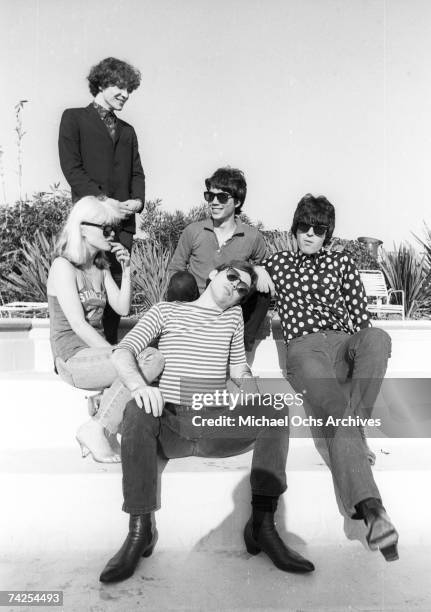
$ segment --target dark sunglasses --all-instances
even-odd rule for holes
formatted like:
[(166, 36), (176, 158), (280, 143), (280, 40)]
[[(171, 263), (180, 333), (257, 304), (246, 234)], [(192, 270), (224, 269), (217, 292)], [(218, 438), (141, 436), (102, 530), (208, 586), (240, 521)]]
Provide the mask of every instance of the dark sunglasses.
[(99, 224), (88, 222), (81, 222), (81, 225), (84, 225), (97, 227), (102, 228), (103, 236), (107, 238), (113, 233), (115, 233), (115, 229), (112, 225), (106, 224)]
[(238, 293), (241, 298), (246, 296), (250, 290), (250, 286), (246, 283), (242, 281), (240, 276), (238, 272), (233, 268), (226, 268), (226, 276), (228, 280), (232, 283), (239, 281), (234, 288)]
[(300, 221), (297, 225), (297, 230), (301, 232), (302, 233), (306, 233), (309, 231), (310, 227), (312, 227), (315, 235), (320, 237), (323, 236), (328, 229), (328, 226), (320, 224), (312, 224)]
[(217, 193), (210, 191), (205, 191), (204, 193), (204, 197), (205, 199), (208, 203), (212, 203), (215, 198), (217, 199), (220, 204), (225, 204), (228, 202), (229, 198), (234, 197), (229, 193), (225, 192), (221, 192)]

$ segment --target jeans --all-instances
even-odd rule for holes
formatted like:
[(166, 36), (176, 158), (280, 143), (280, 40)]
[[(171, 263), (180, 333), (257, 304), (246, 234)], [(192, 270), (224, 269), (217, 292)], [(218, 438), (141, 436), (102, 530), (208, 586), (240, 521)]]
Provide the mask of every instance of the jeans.
[[(116, 434), (122, 421), (125, 407), (131, 398), (131, 394), (118, 377), (118, 373), (113, 364), (111, 357), (112, 347), (94, 348), (89, 347), (81, 350), (66, 361), (56, 358), (56, 365), (59, 375), (64, 381), (73, 386), (81, 389), (96, 390), (104, 389), (98, 411), (94, 418), (98, 422), (111, 433)], [(139, 370), (147, 384), (154, 382), (164, 369), (164, 358), (160, 351), (149, 346), (139, 355), (138, 362)]]
[(258, 331), (269, 309), (271, 298), (271, 294), (254, 291), (248, 297), (246, 301), (241, 304), (243, 313), (244, 323), (244, 342), (246, 351), (252, 350), (256, 337)]
[[(168, 459), (190, 456), (209, 457), (226, 457), (241, 454), (254, 447), (250, 481), (253, 494), (277, 497), (287, 489), (285, 471), (289, 442), (289, 431), (287, 426), (271, 427), (253, 427), (233, 428), (213, 427), (208, 431), (192, 425), (192, 418), (198, 414), (185, 406), (166, 404), (161, 417), (155, 417), (138, 408), (135, 401), (129, 401), (124, 414), (121, 449), (123, 476), (124, 511), (131, 514), (144, 514), (159, 509), (157, 491), (158, 469), (158, 452)], [(226, 408), (210, 408), (204, 416), (228, 417), (253, 414), (257, 416), (265, 414), (269, 417), (282, 417), (270, 407), (262, 406), (255, 409), (245, 405), (230, 411)]]
[[(297, 392), (305, 392), (305, 406), (308, 416), (322, 419), (324, 424), (328, 416), (339, 418), (350, 416), (370, 417), (376, 399), (384, 377), (391, 348), (391, 339), (385, 331), (375, 328), (366, 328), (352, 335), (339, 331), (328, 331), (311, 334), (296, 338), (289, 343), (287, 351), (287, 377)], [(361, 518), (356, 514), (355, 507), (362, 500), (372, 497), (380, 499), (379, 491), (375, 483), (360, 430), (357, 426), (337, 426), (310, 427), (317, 449), (321, 445), (323, 449), (322, 455), (330, 467), (335, 487), (347, 514), (354, 518)], [(341, 385), (350, 381), (350, 399)]]

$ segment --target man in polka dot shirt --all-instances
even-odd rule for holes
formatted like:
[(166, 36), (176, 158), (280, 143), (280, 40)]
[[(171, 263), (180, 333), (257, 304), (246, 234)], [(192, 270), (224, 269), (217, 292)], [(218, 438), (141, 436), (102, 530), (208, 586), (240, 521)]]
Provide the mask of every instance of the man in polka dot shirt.
[[(332, 236), (335, 225), (335, 209), (324, 196), (315, 197), (308, 193), (299, 202), (293, 219), (292, 234), (297, 238), (298, 252), (285, 251), (276, 253), (261, 264), (265, 267), (257, 270), (261, 280), (265, 278), (265, 269), (274, 285), (282, 328), (287, 347), (287, 377), (297, 392), (304, 392), (307, 415), (313, 419), (311, 430), (317, 446), (331, 469), (335, 488), (348, 516), (364, 520), (368, 528), (367, 540), (371, 549), (379, 548), (388, 561), (398, 559), (397, 546), (398, 535), (383, 507), (380, 494), (372, 474), (365, 437), (357, 424), (357, 417), (369, 418), (385, 374), (391, 346), (390, 337), (382, 329), (372, 328), (367, 311), (365, 293), (356, 266), (350, 257), (342, 252), (330, 252), (325, 248)], [(348, 380), (351, 384), (349, 398), (341, 385)]]

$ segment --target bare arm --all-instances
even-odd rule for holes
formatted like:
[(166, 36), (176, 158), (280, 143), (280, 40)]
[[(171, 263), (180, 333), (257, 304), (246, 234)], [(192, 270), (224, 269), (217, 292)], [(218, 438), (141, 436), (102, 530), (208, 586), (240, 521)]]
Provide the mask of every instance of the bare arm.
[(51, 267), (48, 280), (48, 293), (57, 297), (60, 306), (72, 329), (77, 335), (82, 340), (90, 347), (108, 347), (112, 346), (85, 320), (84, 312), (80, 301), (76, 284), (76, 275), (74, 266), (67, 260), (61, 257), (57, 257), (54, 261)]

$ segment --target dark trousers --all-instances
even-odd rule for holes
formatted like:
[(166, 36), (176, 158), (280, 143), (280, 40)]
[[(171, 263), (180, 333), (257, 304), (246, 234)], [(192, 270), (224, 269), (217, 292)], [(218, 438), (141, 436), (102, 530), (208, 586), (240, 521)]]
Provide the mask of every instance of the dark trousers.
[[(306, 392), (304, 396), (307, 414), (326, 422), (328, 415), (337, 418), (360, 416), (369, 419), (384, 377), (391, 347), (391, 340), (387, 333), (378, 328), (366, 328), (352, 335), (337, 331), (314, 333), (292, 340), (287, 348), (287, 377), (297, 392)], [(327, 462), (331, 470), (335, 487), (347, 514), (355, 518), (355, 505), (369, 497), (381, 498), (367, 457), (365, 445), (358, 426), (315, 426), (311, 428), (318, 449)], [(351, 386), (349, 395), (341, 385), (349, 381)]]
[(261, 325), (264, 320), (270, 305), (271, 297), (270, 293), (262, 293), (255, 290), (242, 305), (243, 316), (244, 320), (244, 342), (246, 351), (252, 350), (256, 337), (258, 331)]
[[(106, 303), (102, 320), (105, 338), (112, 346), (118, 343), (118, 332), (121, 316), (114, 311), (108, 303)], [(113, 254), (109, 253), (107, 254), (110, 265), (110, 271), (115, 282), (119, 288), (121, 287), (122, 273), (122, 267)], [(115, 237), (115, 241), (119, 242), (128, 249), (129, 253), (131, 253), (133, 241), (133, 236), (130, 232), (120, 231)]]
[(264, 415), (270, 418), (282, 418), (285, 411), (276, 411), (269, 407), (259, 407), (255, 408), (245, 405), (230, 411), (226, 408), (211, 408), (204, 412), (192, 411), (185, 406), (166, 404), (161, 417), (157, 418), (138, 408), (135, 402), (131, 401), (127, 405), (124, 416), (121, 448), (123, 477), (124, 511), (133, 514), (144, 514), (159, 509), (157, 494), (158, 470), (158, 452), (168, 459), (191, 456), (208, 457), (226, 457), (241, 454), (254, 447), (250, 481), (253, 494), (277, 497), (287, 489), (285, 471), (289, 442), (289, 431), (287, 426), (271, 427), (213, 427), (203, 428), (192, 425), (192, 418), (197, 415), (216, 417), (224, 416), (238, 419), (239, 415), (247, 416), (253, 414), (257, 417)]

